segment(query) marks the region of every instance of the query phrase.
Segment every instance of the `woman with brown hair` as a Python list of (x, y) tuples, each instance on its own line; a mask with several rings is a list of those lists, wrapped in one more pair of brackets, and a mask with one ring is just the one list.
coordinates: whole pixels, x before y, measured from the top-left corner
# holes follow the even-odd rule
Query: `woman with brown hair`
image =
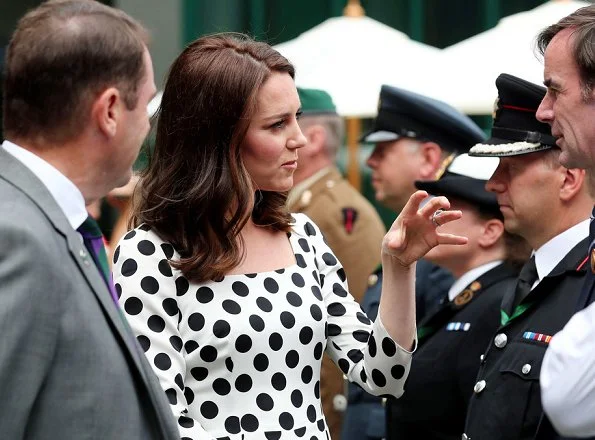
[[(372, 324), (349, 294), (342, 267), (324, 241), (318, 228), (303, 214), (290, 215), (285, 208), (287, 191), (292, 187), (299, 149), (306, 142), (298, 126), (300, 103), (293, 79), (294, 67), (267, 44), (255, 42), (242, 35), (226, 34), (202, 37), (188, 46), (172, 65), (163, 94), (154, 152), (143, 176), (133, 218), (134, 229), (124, 236), (114, 254), (114, 280), (127, 318), (169, 399), (184, 439), (220, 438), (241, 439), (288, 438), (326, 439), (328, 434), (320, 403), (319, 376), (322, 353), (324, 349), (350, 379), (374, 394), (401, 395), (415, 342), (414, 287), (415, 261), (437, 244), (464, 244), (465, 238), (436, 232), (431, 213), (449, 206), (446, 198), (435, 198), (419, 209), (426, 192), (416, 192), (383, 241), (382, 252), (385, 274), (379, 318)], [(441, 213), (440, 224), (460, 218), (459, 210)]]

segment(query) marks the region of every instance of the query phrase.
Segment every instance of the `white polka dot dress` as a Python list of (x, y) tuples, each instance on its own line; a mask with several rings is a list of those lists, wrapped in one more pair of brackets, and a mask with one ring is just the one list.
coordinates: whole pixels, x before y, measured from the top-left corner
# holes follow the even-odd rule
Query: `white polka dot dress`
[(114, 279), (121, 305), (138, 340), (168, 397), (183, 439), (294, 439), (327, 440), (329, 436), (321, 408), (319, 379), (322, 355), (325, 350), (349, 379), (374, 394), (401, 396), (412, 356), (391, 339), (379, 319), (372, 324), (347, 291), (344, 270), (324, 241), (318, 228), (304, 214), (294, 214), (295, 223), (289, 237), (297, 262), (289, 267), (269, 272), (227, 276), (220, 282), (189, 283), (179, 271), (172, 269), (168, 260), (180, 258), (171, 245), (162, 241), (154, 231), (142, 226), (128, 233), (120, 242), (114, 256)]

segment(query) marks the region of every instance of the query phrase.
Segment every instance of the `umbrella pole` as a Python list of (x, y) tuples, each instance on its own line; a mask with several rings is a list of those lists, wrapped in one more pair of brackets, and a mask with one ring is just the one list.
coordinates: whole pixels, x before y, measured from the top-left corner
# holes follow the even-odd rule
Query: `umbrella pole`
[(346, 136), (348, 152), (347, 163), (347, 178), (351, 185), (355, 187), (359, 191), (361, 191), (361, 180), (359, 162), (359, 138), (361, 134), (361, 119), (354, 117), (346, 117)]

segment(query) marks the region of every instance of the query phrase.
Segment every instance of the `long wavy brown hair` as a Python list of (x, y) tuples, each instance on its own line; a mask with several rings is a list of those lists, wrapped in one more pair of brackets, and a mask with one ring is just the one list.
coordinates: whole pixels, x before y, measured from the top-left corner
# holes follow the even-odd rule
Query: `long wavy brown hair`
[(202, 37), (190, 44), (174, 62), (170, 69), (164, 89), (156, 127), (156, 142), (137, 192), (131, 225), (146, 224), (174, 246), (181, 258), (170, 263), (190, 280), (198, 282), (220, 279), (241, 262), (245, 254), (240, 232), (251, 216), (256, 224), (280, 231), (289, 231), (291, 218), (285, 207), (287, 193), (256, 191), (241, 159), (240, 148), (255, 110), (257, 93), (273, 72), (285, 72), (294, 78), (294, 69), (291, 63), (266, 43), (256, 42), (244, 35), (227, 33)]

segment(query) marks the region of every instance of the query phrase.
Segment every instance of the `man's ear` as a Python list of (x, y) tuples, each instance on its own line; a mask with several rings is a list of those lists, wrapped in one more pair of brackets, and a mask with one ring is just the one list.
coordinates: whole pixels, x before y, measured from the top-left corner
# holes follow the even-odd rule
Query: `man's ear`
[(420, 180), (436, 180), (436, 174), (442, 162), (442, 150), (438, 144), (429, 141), (421, 143), (419, 150), (419, 153), (422, 160), (419, 168)]
[(308, 142), (305, 148), (300, 149), (300, 153), (301, 155), (303, 150), (306, 150), (307, 154), (314, 156), (324, 150), (327, 140), (327, 134), (326, 130), (322, 125), (318, 124), (313, 124), (304, 128), (302, 131)]
[(121, 115), (123, 111), (122, 107), (123, 104), (120, 93), (115, 87), (109, 87), (99, 94), (93, 102), (91, 111), (92, 119), (95, 123), (99, 131), (108, 137), (114, 137), (116, 134)]
[(559, 193), (560, 199), (564, 201), (568, 201), (575, 197), (576, 194), (580, 192), (584, 183), (585, 179), (585, 170), (581, 169), (567, 169), (563, 167), (560, 167), (563, 173), (560, 186)]
[(484, 248), (488, 248), (492, 246), (501, 238), (504, 233), (504, 224), (501, 220), (497, 219), (490, 219), (484, 223), (483, 227), (483, 231), (478, 240), (479, 245)]

